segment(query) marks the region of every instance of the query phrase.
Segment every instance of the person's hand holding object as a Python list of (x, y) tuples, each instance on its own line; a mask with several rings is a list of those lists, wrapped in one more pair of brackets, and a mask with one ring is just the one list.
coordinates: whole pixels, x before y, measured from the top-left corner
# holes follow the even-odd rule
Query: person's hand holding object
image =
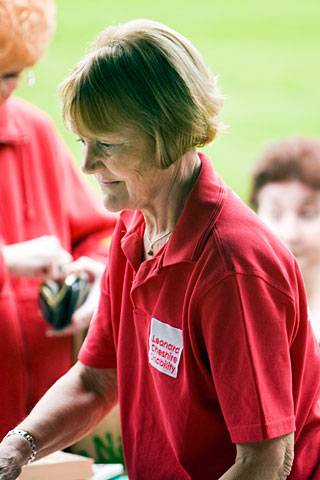
[(3, 246), (2, 251), (7, 266), (12, 276), (40, 277), (43, 281), (49, 278), (58, 279), (61, 277), (61, 267), (72, 261), (72, 257), (70, 253), (65, 250), (61, 245), (57, 237), (53, 236), (45, 235), (31, 240)]
[(71, 324), (62, 330), (47, 330), (47, 336), (59, 336), (68, 335), (87, 329), (89, 325), (95, 310), (98, 304), (100, 293), (100, 286), (101, 278), (105, 269), (105, 264), (88, 257), (83, 256), (78, 258), (77, 260), (64, 266), (63, 271), (63, 275), (66, 276), (72, 273), (77, 274), (84, 272), (88, 274), (90, 286), (89, 294), (84, 302), (72, 315)]

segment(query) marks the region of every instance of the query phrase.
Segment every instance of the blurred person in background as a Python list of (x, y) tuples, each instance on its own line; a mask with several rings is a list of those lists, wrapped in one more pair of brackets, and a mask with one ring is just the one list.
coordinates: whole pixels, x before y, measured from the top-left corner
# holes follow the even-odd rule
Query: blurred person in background
[(269, 145), (262, 154), (254, 167), (250, 197), (250, 202), (260, 217), (294, 254), (298, 262), (305, 284), (311, 323), (318, 341), (320, 343), (320, 140), (315, 138), (297, 137), (291, 137)]
[(304, 286), (295, 258), (257, 217), (224, 183), (213, 169), (210, 160), (197, 148), (212, 141), (221, 127), (219, 116), (223, 101), (214, 76), (190, 41), (165, 25), (146, 20), (135, 20), (105, 30), (63, 84), (64, 119), (84, 144), (84, 171), (95, 176), (101, 187), (105, 206), (109, 211), (121, 213), (113, 235), (108, 265), (102, 281), (100, 303), (79, 356), (79, 362), (46, 393), (27, 418), (5, 437), (0, 446), (0, 480), (13, 480), (18, 476), (23, 464), (72, 443), (96, 424), (119, 398), (125, 460), (130, 480), (201, 479), (242, 480), (312, 480), (320, 477), (320, 366), (319, 351), (308, 321)]
[[(55, 6), (52, 0), (0, 0), (0, 227), (0, 314), (1, 322), (0, 345), (0, 438), (17, 423), (22, 420), (51, 384), (68, 370), (72, 363), (73, 333), (87, 328), (98, 300), (99, 282), (106, 262), (107, 238), (111, 235), (114, 225), (114, 219), (106, 213), (98, 198), (84, 182), (76, 171), (69, 153), (46, 115), (30, 104), (12, 95), (27, 71), (40, 58), (53, 34), (55, 26)], [(55, 334), (39, 311), (38, 296), (41, 281), (53, 278), (59, 279), (70, 271), (88, 271), (91, 279), (91, 290), (85, 303), (73, 313), (72, 324), (65, 331)]]

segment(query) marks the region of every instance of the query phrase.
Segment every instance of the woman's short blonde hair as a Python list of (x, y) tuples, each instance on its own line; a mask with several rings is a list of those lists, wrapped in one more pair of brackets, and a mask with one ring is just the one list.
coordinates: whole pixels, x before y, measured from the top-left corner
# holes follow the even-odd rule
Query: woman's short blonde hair
[(89, 138), (126, 127), (136, 127), (146, 133), (153, 140), (157, 162), (160, 168), (166, 168), (192, 147), (202, 146), (212, 141), (220, 127), (219, 112), (224, 101), (218, 90), (215, 77), (206, 66), (197, 50), (186, 38), (163, 24), (147, 20), (135, 20), (116, 26), (109, 27), (100, 34), (88, 53), (62, 85), (63, 113), (66, 123), (81, 136)]
[(2, 72), (9, 71), (14, 71), (29, 67), (35, 64), (44, 52), (48, 45), (55, 31), (56, 19), (56, 12), (54, 0), (0, 0), (0, 67)]

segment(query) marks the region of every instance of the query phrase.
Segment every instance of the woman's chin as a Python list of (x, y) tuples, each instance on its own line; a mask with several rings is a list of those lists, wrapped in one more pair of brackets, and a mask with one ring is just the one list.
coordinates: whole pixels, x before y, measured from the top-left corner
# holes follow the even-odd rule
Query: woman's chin
[(108, 211), (116, 213), (124, 209), (125, 207), (115, 198), (110, 198), (110, 196), (104, 196), (103, 201), (104, 206)]

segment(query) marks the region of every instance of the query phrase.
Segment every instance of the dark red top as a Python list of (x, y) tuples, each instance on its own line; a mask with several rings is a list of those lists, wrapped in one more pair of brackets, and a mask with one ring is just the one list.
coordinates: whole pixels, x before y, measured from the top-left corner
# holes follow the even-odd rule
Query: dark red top
[(76, 169), (69, 153), (46, 115), (25, 101), (12, 97), (0, 107), (0, 314), (1, 323), (0, 342), (0, 438), (25, 417), (32, 406), (57, 379), (71, 366), (73, 339), (71, 335), (58, 338), (49, 338), (44, 335), (49, 326), (42, 316), (38, 305), (39, 279), (28, 277), (11, 278), (1, 253), (1, 244), (10, 244), (28, 240), (44, 235), (56, 235), (62, 246), (76, 258), (86, 256), (105, 262), (107, 254), (107, 237), (111, 236), (116, 219), (106, 212), (101, 201), (95, 193), (82, 179)]

